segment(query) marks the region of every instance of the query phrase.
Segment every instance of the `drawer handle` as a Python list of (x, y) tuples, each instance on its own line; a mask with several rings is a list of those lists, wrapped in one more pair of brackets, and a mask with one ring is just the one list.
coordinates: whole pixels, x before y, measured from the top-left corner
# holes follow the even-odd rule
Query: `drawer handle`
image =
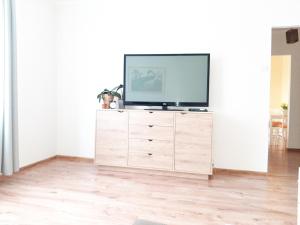
[(121, 110), (118, 110), (119, 113), (123, 113), (125, 111)]
[(182, 115), (188, 114), (185, 112), (181, 112)]
[(152, 142), (154, 140), (152, 139), (148, 139), (149, 142)]
[(148, 112), (152, 114), (153, 112), (154, 111), (150, 111)]
[(148, 127), (152, 128), (154, 125), (148, 125)]
[(152, 153), (148, 153), (149, 156), (152, 156)]

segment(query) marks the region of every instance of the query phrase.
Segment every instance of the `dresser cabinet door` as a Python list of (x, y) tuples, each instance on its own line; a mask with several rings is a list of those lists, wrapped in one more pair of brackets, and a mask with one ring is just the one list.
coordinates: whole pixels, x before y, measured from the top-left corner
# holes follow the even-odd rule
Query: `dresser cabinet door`
[(212, 174), (212, 157), (211, 146), (212, 124), (212, 115), (208, 114), (192, 113), (178, 112), (176, 115), (175, 147), (175, 171), (182, 172), (194, 173), (207, 174)]
[(127, 166), (128, 142), (128, 112), (120, 110), (114, 110), (104, 111), (97, 111), (97, 119), (96, 142), (96, 154), (95, 156), (96, 160), (96, 164), (100, 165), (115, 166)]

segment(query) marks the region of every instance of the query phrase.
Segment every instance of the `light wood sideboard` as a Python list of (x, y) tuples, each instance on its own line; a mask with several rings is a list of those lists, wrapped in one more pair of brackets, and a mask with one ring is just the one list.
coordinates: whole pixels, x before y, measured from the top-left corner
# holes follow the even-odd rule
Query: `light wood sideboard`
[(157, 173), (161, 174), (165, 172), (173, 176), (208, 178), (212, 173), (212, 128), (213, 116), (211, 112), (168, 111), (119, 109), (121, 110), (97, 110), (96, 140), (95, 161), (96, 165), (105, 166), (116, 167), (124, 169), (138, 169), (152, 173)]

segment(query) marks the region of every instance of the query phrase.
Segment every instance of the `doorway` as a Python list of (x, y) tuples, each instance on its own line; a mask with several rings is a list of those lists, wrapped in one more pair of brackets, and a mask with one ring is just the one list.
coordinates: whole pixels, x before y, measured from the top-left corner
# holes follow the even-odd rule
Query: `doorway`
[(272, 44), (271, 67), (270, 92), (269, 113), (269, 152), (268, 173), (272, 175), (289, 176), (297, 176), (298, 168), (300, 165), (300, 141), (299, 137), (300, 125), (300, 103), (299, 101), (300, 91), (299, 87), (300, 81), (299, 75), (300, 71), (300, 67), (298, 62), (300, 58), (300, 42), (291, 43), (287, 43), (286, 36), (286, 32), (292, 28), (287, 28), (276, 28), (272, 29)]
[(291, 69), (291, 55), (272, 55), (271, 60), (271, 73), (270, 96), (270, 106), (269, 110), (270, 122), (270, 133), (269, 140), (270, 148), (280, 150), (285, 150), (288, 142), (289, 114), (290, 91)]

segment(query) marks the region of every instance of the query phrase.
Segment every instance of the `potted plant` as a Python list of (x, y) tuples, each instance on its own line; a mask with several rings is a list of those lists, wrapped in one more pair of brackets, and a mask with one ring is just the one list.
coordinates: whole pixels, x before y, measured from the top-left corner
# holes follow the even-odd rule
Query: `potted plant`
[(117, 101), (122, 98), (122, 95), (118, 92), (123, 86), (121, 83), (120, 85), (110, 90), (106, 89), (104, 89), (99, 95), (98, 93), (97, 99), (98, 99), (100, 103), (102, 99), (103, 101), (103, 103), (102, 108), (107, 109), (111, 108), (110, 107), (110, 103), (113, 101), (119, 102)]
[(104, 89), (100, 94), (98, 94), (97, 98), (99, 101), (100, 104), (101, 100), (103, 100), (102, 108), (106, 109), (110, 107), (109, 106), (110, 100), (111, 102), (113, 98), (110, 91), (108, 89)]
[(283, 115), (287, 115), (288, 108), (288, 104), (284, 103), (282, 103), (281, 106), (282, 111)]
[(123, 85), (121, 84), (115, 87), (111, 90), (111, 94), (113, 97), (113, 101), (117, 101), (122, 99), (122, 94), (119, 93), (119, 90), (123, 88)]

